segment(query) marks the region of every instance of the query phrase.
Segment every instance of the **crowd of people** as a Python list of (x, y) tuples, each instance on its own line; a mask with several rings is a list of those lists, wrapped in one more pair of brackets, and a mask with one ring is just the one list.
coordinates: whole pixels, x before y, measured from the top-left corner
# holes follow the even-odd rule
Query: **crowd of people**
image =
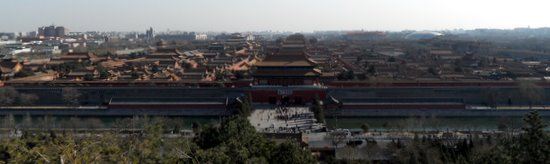
[(254, 123), (258, 130), (263, 132), (274, 133), (296, 133), (307, 132), (316, 130), (321, 129), (324, 125), (316, 123), (313, 113), (306, 107), (292, 107), (280, 105), (274, 107), (270, 109), (261, 110), (257, 110), (258, 113), (254, 114), (253, 113), (253, 117), (259, 117), (259, 123)]

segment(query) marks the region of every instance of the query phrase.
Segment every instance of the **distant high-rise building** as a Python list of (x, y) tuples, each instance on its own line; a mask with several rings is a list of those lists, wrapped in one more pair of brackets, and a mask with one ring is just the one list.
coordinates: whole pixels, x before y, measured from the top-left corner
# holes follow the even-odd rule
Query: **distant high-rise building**
[(49, 38), (50, 37), (64, 37), (67, 33), (67, 31), (65, 27), (61, 26), (57, 26), (51, 25), (52, 26), (47, 26), (38, 28), (38, 36), (41, 37)]
[(51, 25), (53, 26), (50, 26), (44, 27), (44, 37), (55, 37), (56, 32), (55, 30), (55, 26)]
[(67, 33), (67, 29), (66, 31), (65, 27), (61, 26), (57, 26), (55, 29), (55, 36), (58, 37), (65, 37)]
[(205, 34), (195, 34), (195, 40), (207, 40), (208, 38), (209, 37)]
[(32, 37), (33, 38), (38, 36), (38, 32), (36, 31), (32, 31), (27, 33), (27, 37)]
[(44, 37), (44, 27), (40, 27), (39, 29), (38, 27), (37, 33), (37, 37)]
[(17, 36), (13, 33), (0, 33), (0, 40), (4, 40), (15, 39), (16, 37)]
[(153, 39), (154, 37), (154, 32), (152, 27), (150, 27), (150, 29), (146, 31), (146, 38), (149, 39)]

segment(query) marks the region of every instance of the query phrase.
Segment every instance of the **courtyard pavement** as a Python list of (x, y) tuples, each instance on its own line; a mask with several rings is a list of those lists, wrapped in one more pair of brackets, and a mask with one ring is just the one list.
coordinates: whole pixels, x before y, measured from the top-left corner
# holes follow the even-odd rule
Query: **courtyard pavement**
[(260, 108), (256, 108), (248, 119), (258, 132), (267, 133), (294, 133), (309, 132), (323, 128), (325, 126), (322, 124), (316, 123), (313, 112), (312, 112), (306, 107), (264, 107)]

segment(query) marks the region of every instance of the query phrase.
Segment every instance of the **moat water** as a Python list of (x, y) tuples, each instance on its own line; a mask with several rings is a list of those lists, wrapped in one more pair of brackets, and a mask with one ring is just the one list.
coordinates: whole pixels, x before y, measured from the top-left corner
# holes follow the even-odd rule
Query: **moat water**
[[(441, 118), (435, 117), (429, 117), (425, 118), (419, 117), (365, 117), (361, 118), (326, 118), (326, 126), (331, 129), (343, 128), (344, 129), (360, 129), (363, 124), (368, 125), (369, 129), (377, 131), (396, 130), (419, 131), (432, 131), (461, 130), (466, 131), (470, 130), (474, 131), (497, 130), (503, 128), (521, 128), (523, 125), (523, 117), (445, 117)], [(56, 128), (69, 129), (76, 128), (81, 129), (136, 128), (141, 128), (152, 122), (163, 122), (167, 129), (191, 129), (194, 122), (203, 125), (219, 122), (222, 118), (218, 117), (117, 117), (76, 117), (28, 116), (16, 116), (12, 118), (6, 117), (0, 117), (0, 128), (16, 127), (19, 128), (40, 128), (44, 129), (51, 128)], [(548, 125), (550, 125), (550, 117), (543, 117), (544, 122)], [(545, 128), (550, 131), (550, 127)]]
[[(378, 117), (376, 118), (333, 118), (327, 119), (327, 126), (332, 129), (336, 128), (359, 129), (364, 124), (368, 125), (369, 129), (382, 131), (389, 130), (425, 131), (434, 131), (457, 130), (466, 131), (470, 130), (473, 131), (496, 130), (504, 128), (521, 128), (524, 124), (523, 117), (452, 117), (436, 118), (406, 117), (399, 117), (383, 118)], [(547, 125), (550, 125), (550, 117), (543, 117), (543, 119)], [(545, 129), (550, 131), (550, 126)]]

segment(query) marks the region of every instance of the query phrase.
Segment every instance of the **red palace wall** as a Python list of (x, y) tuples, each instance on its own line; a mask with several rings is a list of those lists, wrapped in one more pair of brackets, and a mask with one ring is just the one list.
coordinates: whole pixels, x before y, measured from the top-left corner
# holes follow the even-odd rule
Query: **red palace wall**
[(347, 105), (344, 103), (343, 107), (344, 111), (346, 109), (458, 109), (462, 110), (466, 108), (464, 104), (375, 104), (355, 105)]
[(188, 104), (184, 105), (176, 104), (150, 104), (146, 105), (140, 104), (112, 104), (108, 106), (108, 108), (113, 110), (120, 109), (154, 109), (171, 110), (175, 110), (196, 109), (211, 110), (215, 110), (226, 109), (225, 105), (221, 104)]
[(248, 93), (251, 97), (253, 102), (258, 103), (269, 103), (274, 100), (281, 102), (280, 101), (284, 98), (282, 97), (287, 97), (291, 101), (296, 101), (298, 100), (303, 102), (304, 103), (312, 102), (315, 99), (316, 95), (322, 100), (326, 98), (326, 94), (325, 90), (299, 90), (279, 89), (281, 90), (275, 89), (268, 89), (264, 90), (254, 90), (248, 91)]

